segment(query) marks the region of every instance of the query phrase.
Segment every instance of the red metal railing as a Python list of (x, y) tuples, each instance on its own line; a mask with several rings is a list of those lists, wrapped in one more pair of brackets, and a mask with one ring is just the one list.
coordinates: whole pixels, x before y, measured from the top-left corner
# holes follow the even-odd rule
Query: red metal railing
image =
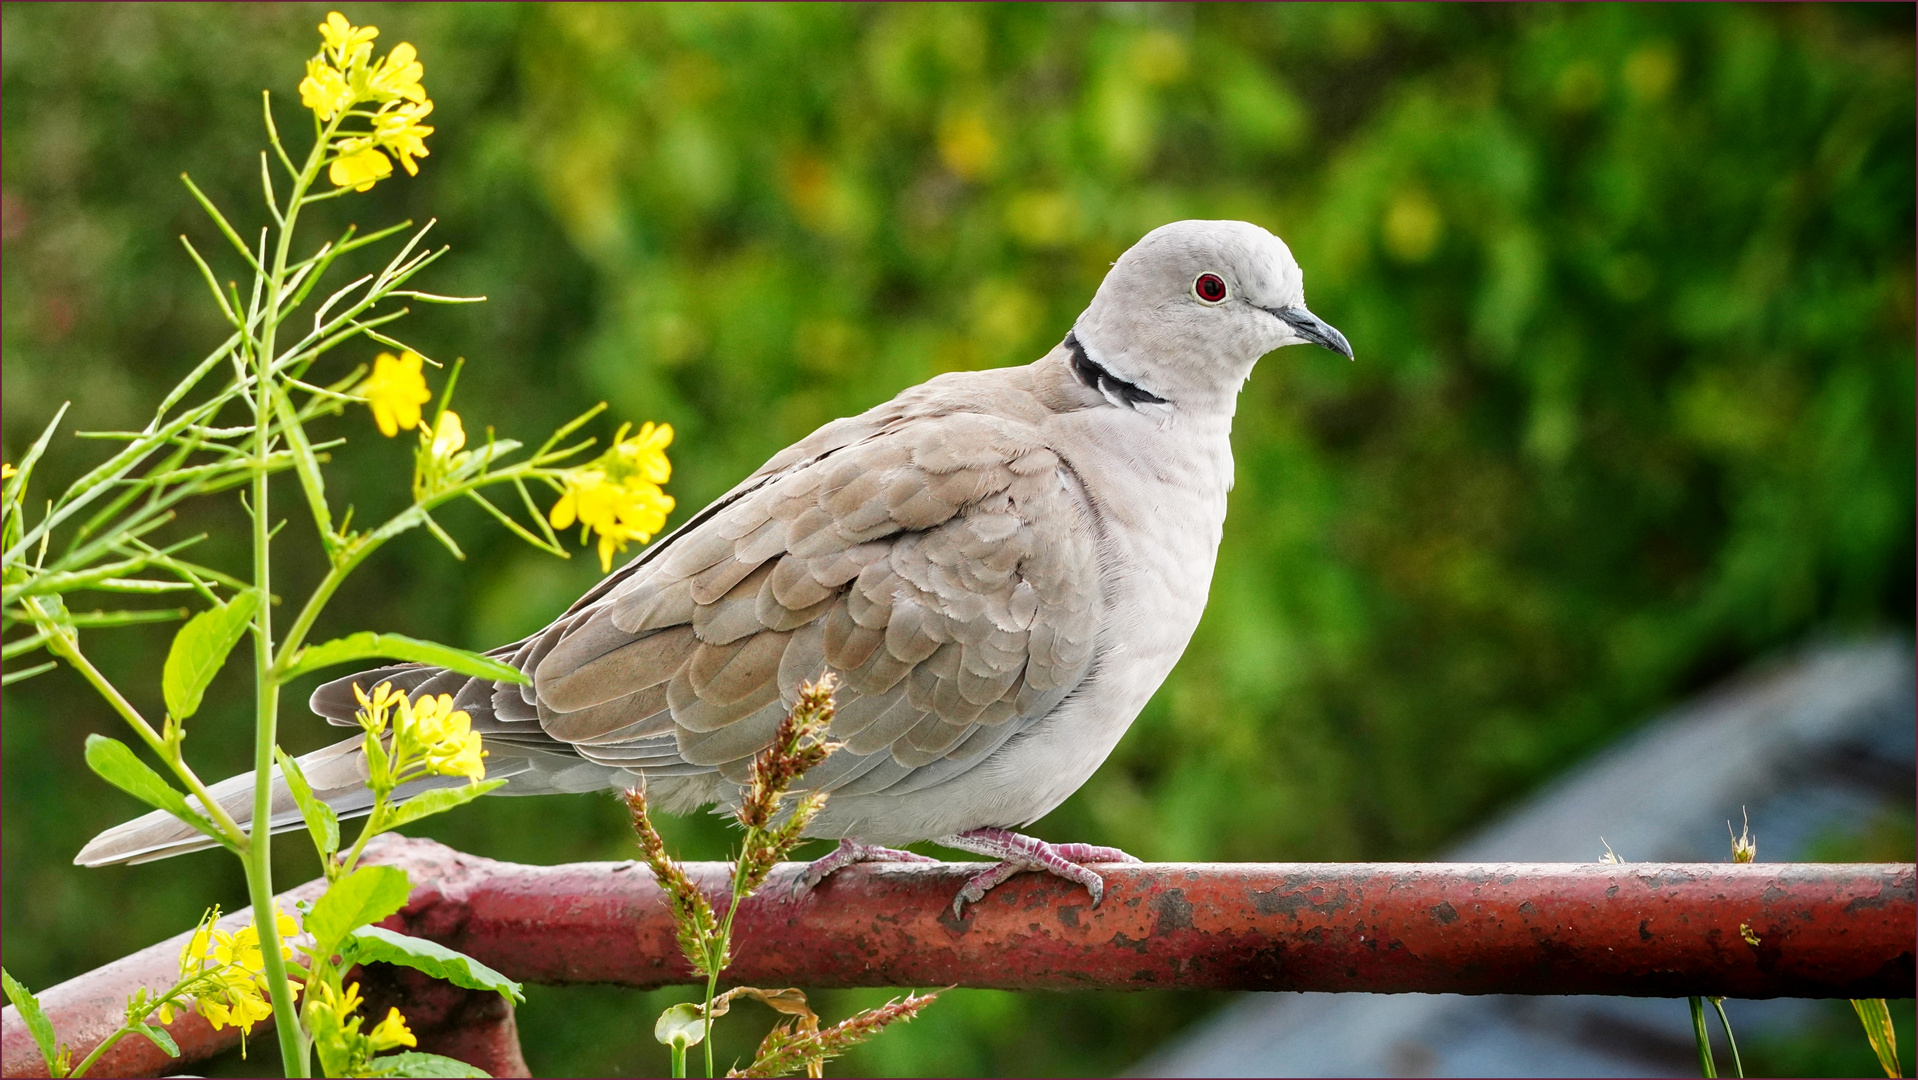
[[(1016, 876), (957, 919), (949, 902), (973, 866), (855, 866), (801, 899), (789, 895), (797, 866), (784, 866), (741, 912), (729, 982), (815, 987), (951, 985), (1016, 989), (1137, 988), (1765, 997), (1902, 997), (1913, 993), (1918, 890), (1910, 864), (1155, 864), (1105, 867), (1107, 898), (1094, 909), (1082, 889), (1042, 874)], [(428, 841), (381, 836), (367, 858), (406, 868), (417, 886), (410, 906), (387, 925), (458, 948), (518, 980), (541, 983), (598, 982), (644, 987), (690, 981), (658, 889), (644, 866), (630, 863), (530, 867), (472, 857)], [(369, 1000), (383, 994), (402, 1005), (426, 1048), (462, 1058), (497, 1075), (525, 1075), (510, 1012), (497, 997), (426, 983), (409, 971), (368, 976)], [(61, 1035), (83, 1052), (114, 1028), (128, 991), (169, 985), (182, 935), (46, 991), (41, 998)], [(177, 1065), (137, 1036), (103, 1057), (98, 1075), (147, 1075)], [(170, 1027), (188, 1063), (221, 1051), (236, 1040), (189, 1014)], [(46, 1075), (19, 1018), (8, 1009), (4, 1029), (4, 1075)], [(715, 895), (726, 888), (721, 864), (693, 864), (688, 871)]]

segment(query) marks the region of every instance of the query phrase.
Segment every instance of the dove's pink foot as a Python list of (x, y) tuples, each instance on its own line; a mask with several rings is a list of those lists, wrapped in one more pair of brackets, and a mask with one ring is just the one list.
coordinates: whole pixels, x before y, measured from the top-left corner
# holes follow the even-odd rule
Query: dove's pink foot
[(986, 893), (1015, 874), (1029, 870), (1047, 872), (1085, 886), (1095, 907), (1102, 899), (1104, 884), (1102, 877), (1084, 864), (1105, 863), (1136, 863), (1140, 861), (1119, 849), (1078, 843), (1057, 845), (1000, 828), (981, 828), (937, 840), (940, 844), (1001, 859), (999, 864), (969, 880), (961, 889), (953, 904), (954, 915), (961, 915), (964, 903), (981, 901)]
[(863, 862), (935, 863), (940, 860), (906, 851), (859, 843), (850, 839), (842, 839), (835, 850), (809, 864), (796, 883), (794, 889), (796, 896), (808, 892), (834, 873), (848, 866)]

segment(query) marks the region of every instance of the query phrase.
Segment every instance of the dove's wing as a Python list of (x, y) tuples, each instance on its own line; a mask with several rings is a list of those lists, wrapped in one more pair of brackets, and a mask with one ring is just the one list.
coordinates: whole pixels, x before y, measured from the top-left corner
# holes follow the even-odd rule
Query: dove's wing
[(601, 765), (656, 775), (711, 773), (742, 780), (751, 757), (766, 746), (801, 683), (830, 668), (843, 678), (832, 736), (846, 747), (806, 778), (808, 785), (852, 792), (911, 791), (964, 772), (1055, 706), (1086, 675), (1102, 610), (1096, 523), (1078, 481), (1030, 419), (963, 411), (932, 414), (896, 404), (890, 417), (880, 411), (832, 425), (783, 455), (588, 596), (545, 631), (492, 653), (534, 676), (531, 687), (493, 684), (427, 668), (393, 667), (337, 681), (314, 695), (319, 712), (349, 718), (352, 682), (368, 688), (384, 677), (411, 691), (454, 692), (490, 743), (525, 749), (568, 750)]

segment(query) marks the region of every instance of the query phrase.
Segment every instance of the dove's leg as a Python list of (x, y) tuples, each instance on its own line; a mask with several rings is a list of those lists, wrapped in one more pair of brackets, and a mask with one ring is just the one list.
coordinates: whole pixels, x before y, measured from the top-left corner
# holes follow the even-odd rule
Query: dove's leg
[(934, 863), (940, 860), (906, 851), (865, 844), (849, 839), (842, 839), (835, 850), (809, 864), (794, 886), (796, 895), (808, 892), (838, 870), (857, 863), (874, 861), (889, 862)]
[(1086, 886), (1095, 907), (1102, 899), (1104, 883), (1099, 874), (1083, 865), (1093, 863), (1138, 863), (1137, 859), (1118, 849), (1077, 843), (1057, 845), (999, 828), (981, 828), (936, 840), (941, 845), (995, 857), (1001, 860), (999, 864), (969, 880), (954, 900), (954, 914), (959, 916), (965, 903), (979, 901), (993, 888), (1015, 874), (1028, 870), (1047, 872)]

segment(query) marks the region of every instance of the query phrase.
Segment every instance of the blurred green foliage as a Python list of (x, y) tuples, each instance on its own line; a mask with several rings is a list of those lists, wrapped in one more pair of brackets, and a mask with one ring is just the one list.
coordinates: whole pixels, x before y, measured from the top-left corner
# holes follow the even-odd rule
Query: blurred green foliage
[[(470, 6), (360, 6), (341, 10), (421, 49), (438, 128), (420, 174), (323, 207), (327, 226), (435, 217), (454, 251), (425, 288), (491, 296), (488, 305), (417, 312), (406, 331), (429, 355), (470, 359), (459, 392), (469, 430), (536, 435), (602, 397), (618, 418), (668, 420), (679, 429), (673, 490), (689, 513), (790, 441), (941, 371), (1027, 362), (1057, 343), (1116, 255), (1151, 227), (1182, 217), (1243, 217), (1281, 233), (1304, 267), (1313, 308), (1350, 336), (1358, 362), (1297, 348), (1266, 359), (1240, 399), (1238, 475), (1212, 602), (1188, 656), (1097, 777), (1034, 831), (1050, 838), (1116, 844), (1150, 860), (1419, 857), (1646, 715), (1770, 649), (1819, 634), (1913, 623), (1913, 12), (1910, 6)], [(222, 332), (175, 236), (220, 248), (176, 178), (188, 170), (237, 221), (258, 222), (259, 89), (274, 90), (283, 130), (301, 130), (294, 86), (327, 5), (6, 6), (4, 10), (4, 442), (13, 461), (63, 399), (80, 429), (130, 425)], [(140, 868), (79, 872), (67, 863), (84, 839), (140, 809), (84, 772), (81, 740), (116, 723), (76, 680), (59, 671), (7, 691), (4, 724), (4, 923), (8, 969), (42, 987), (188, 927), (207, 902), (244, 903), (237, 867), (215, 852)], [(850, 1072), (1072, 1074), (1118, 1069), (1213, 1004), (1207, 994), (1021, 995), (959, 992), (845, 1062)], [(484, 648), (540, 626), (597, 577), (593, 558), (542, 558), (475, 516), (452, 521), (468, 564), (415, 536), (361, 574), (320, 630), (388, 629)], [(646, 1019), (677, 994), (535, 988), (520, 1023), (536, 1072), (603, 1075), (663, 1068)], [(611, 798), (489, 800), (426, 831), (471, 852), (535, 863), (631, 855), (622, 817)], [(364, 515), (403, 499), (405, 455), (349, 414), (335, 476)], [(240, 770), (247, 758), (245, 687), (237, 675), (216, 683), (190, 745), (205, 776)], [(99, 631), (88, 642), (122, 684), (152, 694), (165, 629)], [(240, 558), (238, 514), (209, 503), (184, 526), (214, 532), (208, 557)], [(693, 857), (719, 855), (728, 836), (715, 821), (685, 821), (672, 837)], [(102, 447), (60, 439), (45, 475), (74, 476)], [(293, 711), (283, 737), (298, 752), (338, 735)], [(315, 866), (288, 843), (280, 880), (304, 880)], [(884, 994), (823, 995), (836, 1011)], [(317, 564), (283, 542), (296, 578)]]

